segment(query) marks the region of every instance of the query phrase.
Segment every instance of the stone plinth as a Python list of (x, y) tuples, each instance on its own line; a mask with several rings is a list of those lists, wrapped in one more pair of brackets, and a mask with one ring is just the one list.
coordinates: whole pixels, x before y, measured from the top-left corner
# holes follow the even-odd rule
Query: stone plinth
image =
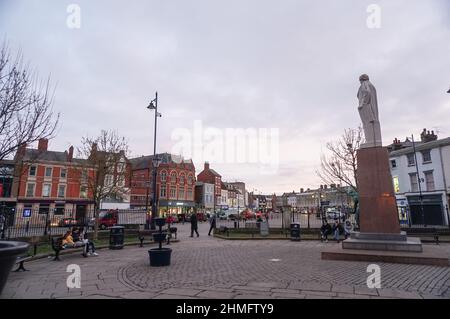
[(357, 172), (360, 212), (360, 232), (365, 233), (400, 234), (400, 227), (395, 195), (389, 165), (389, 157), (387, 149), (382, 147), (375, 147), (361, 149), (357, 151), (358, 168)]

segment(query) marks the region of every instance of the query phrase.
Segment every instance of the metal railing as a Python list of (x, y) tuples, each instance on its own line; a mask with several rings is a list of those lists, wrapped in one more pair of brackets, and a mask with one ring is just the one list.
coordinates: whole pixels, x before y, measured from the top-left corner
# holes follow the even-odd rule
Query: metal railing
[[(95, 225), (94, 210), (80, 211), (66, 209), (63, 211), (52, 210), (46, 211), (24, 208), (26, 209), (12, 209), (0, 212), (0, 239), (6, 240), (18, 238), (45, 236), (63, 235), (69, 229), (73, 227), (84, 227), (88, 232), (92, 232)], [(100, 211), (98, 221), (100, 230), (116, 225), (133, 226), (144, 225), (148, 217), (147, 212), (142, 210), (114, 210), (110, 211)]]

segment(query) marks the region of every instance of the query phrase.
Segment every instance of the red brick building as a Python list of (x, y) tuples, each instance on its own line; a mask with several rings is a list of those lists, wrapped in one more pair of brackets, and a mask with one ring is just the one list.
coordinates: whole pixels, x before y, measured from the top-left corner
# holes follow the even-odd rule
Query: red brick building
[[(159, 211), (159, 216), (165, 216), (169, 214), (183, 215), (192, 212), (195, 207), (194, 195), (195, 189), (195, 167), (192, 160), (185, 160), (178, 156), (166, 153), (157, 155), (162, 161), (157, 170), (157, 191)], [(130, 159), (132, 169), (131, 182), (131, 208), (145, 208), (150, 211), (151, 207), (153, 194), (152, 169), (152, 162), (153, 156), (143, 156), (138, 158)]]
[(65, 217), (82, 218), (86, 217), (88, 211), (92, 211), (93, 207), (92, 195), (88, 188), (87, 181), (88, 176), (94, 176), (94, 170), (82, 165), (82, 160), (73, 158), (73, 146), (66, 152), (48, 151), (48, 139), (40, 139), (37, 150), (28, 148), (24, 145), (20, 147), (15, 157), (15, 172), (16, 180), (14, 184), (13, 191), (17, 196), (17, 210), (19, 213), (17, 217), (21, 218), (20, 212), (25, 208), (29, 208), (33, 213), (42, 214), (46, 214), (52, 212), (56, 215), (60, 215)]
[(216, 206), (220, 205), (221, 192), (222, 186), (221, 175), (216, 172), (215, 170), (211, 169), (209, 163), (205, 162), (203, 171), (197, 175), (197, 180), (201, 182), (212, 184), (214, 184), (215, 203), (215, 207)]

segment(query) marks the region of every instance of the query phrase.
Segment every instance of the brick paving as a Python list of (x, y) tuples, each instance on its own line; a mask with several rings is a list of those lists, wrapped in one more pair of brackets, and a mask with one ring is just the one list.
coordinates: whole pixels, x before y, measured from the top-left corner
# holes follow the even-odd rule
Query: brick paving
[[(118, 251), (99, 250), (100, 257), (83, 258), (78, 254), (61, 256), (62, 262), (55, 262), (48, 259), (37, 260), (26, 264), (31, 271), (22, 273), (11, 273), (1, 298), (147, 298), (162, 299), (166, 298), (187, 299), (197, 298), (240, 299), (269, 299), (280, 298), (299, 299), (322, 298), (418, 298), (422, 299), (435, 298), (443, 298), (450, 299), (450, 268), (429, 266), (380, 263), (382, 289), (369, 289), (366, 284), (368, 274), (366, 270), (369, 263), (361, 262), (327, 261), (321, 260), (321, 250), (336, 243), (322, 243), (313, 241), (301, 242), (292, 242), (287, 240), (267, 241), (226, 241), (207, 236), (207, 224), (200, 224), (200, 238), (192, 238), (188, 237), (189, 225), (178, 225), (180, 243), (172, 244), (172, 263), (170, 267), (156, 268), (150, 267), (147, 249), (131, 246)], [(70, 274), (65, 270), (69, 264), (77, 264), (82, 268), (81, 289), (68, 289), (65, 282)], [(446, 249), (450, 257), (450, 245), (442, 245)]]

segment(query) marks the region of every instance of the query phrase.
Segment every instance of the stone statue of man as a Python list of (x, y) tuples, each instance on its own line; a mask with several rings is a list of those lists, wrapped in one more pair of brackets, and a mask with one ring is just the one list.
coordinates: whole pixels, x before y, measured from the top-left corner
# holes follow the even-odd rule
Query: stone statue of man
[(356, 97), (359, 99), (359, 105), (358, 110), (362, 121), (365, 138), (365, 143), (361, 145), (361, 148), (365, 148), (372, 147), (382, 146), (381, 130), (380, 125), (378, 113), (377, 93), (375, 88), (369, 80), (369, 76), (365, 74), (362, 74), (359, 79), (361, 84)]

